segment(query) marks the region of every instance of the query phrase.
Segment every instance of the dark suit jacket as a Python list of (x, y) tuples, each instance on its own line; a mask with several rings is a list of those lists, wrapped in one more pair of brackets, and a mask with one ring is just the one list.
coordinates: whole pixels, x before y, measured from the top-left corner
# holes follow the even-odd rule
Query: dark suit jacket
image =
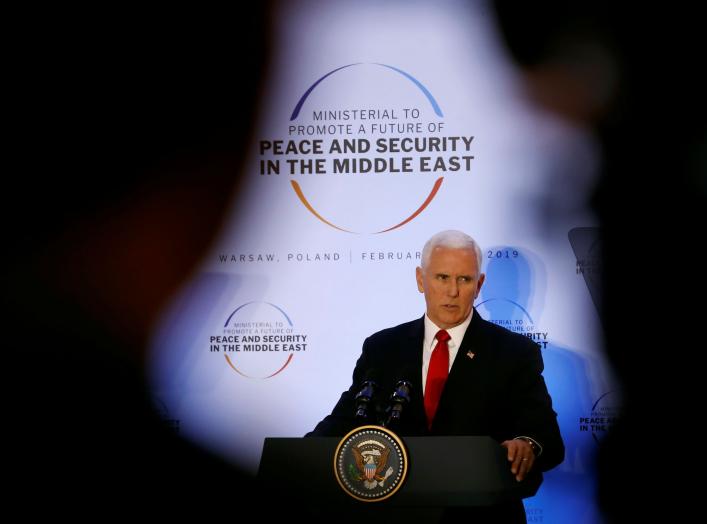
[(354, 418), (356, 396), (364, 380), (374, 378), (380, 383), (379, 391), (385, 393), (379, 400), (385, 404), (397, 381), (404, 377), (413, 383), (410, 404), (404, 408), (401, 425), (395, 431), (403, 436), (424, 435), (488, 435), (500, 442), (519, 436), (530, 436), (541, 444), (544, 450), (535, 462), (534, 471), (545, 471), (558, 465), (564, 459), (564, 448), (552, 403), (542, 376), (543, 362), (539, 347), (529, 339), (486, 321), (474, 310), (472, 319), (457, 354), (444, 388), (432, 427), (428, 430), (425, 416), (422, 391), (422, 358), (424, 331), (424, 318), (377, 332), (365, 340), (362, 353), (356, 364), (351, 387), (344, 392), (330, 415), (320, 422), (308, 436), (342, 436), (362, 423)]

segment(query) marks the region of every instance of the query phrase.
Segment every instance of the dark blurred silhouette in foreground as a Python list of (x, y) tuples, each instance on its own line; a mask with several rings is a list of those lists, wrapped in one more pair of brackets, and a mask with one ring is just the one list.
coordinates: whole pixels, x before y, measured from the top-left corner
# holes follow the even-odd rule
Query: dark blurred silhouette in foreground
[[(552, 2), (524, 4), (498, 0), (494, 1), (502, 33), (511, 52), (523, 69), (529, 96), (540, 105), (594, 131), (604, 151), (600, 179), (591, 203), (601, 219), (603, 294), (600, 311), (608, 357), (622, 385), (623, 415), (601, 446), (598, 461), (598, 502), (609, 523), (668, 517), (671, 522), (691, 513), (690, 504), (698, 501), (694, 488), (686, 481), (700, 465), (701, 434), (693, 430), (702, 414), (693, 389), (702, 382), (693, 356), (704, 344), (696, 341), (695, 310), (682, 307), (704, 297), (704, 279), (694, 247), (699, 244), (707, 193), (707, 137), (704, 114), (704, 76), (698, 73), (701, 28), (696, 27), (700, 18), (694, 10), (669, 6), (658, 10), (585, 2), (571, 3)], [(543, 212), (552, 215), (552, 202)]]
[(219, 459), (181, 439), (156, 415), (146, 386), (144, 362), (150, 328), (171, 295), (189, 275), (213, 238), (238, 186), (272, 44), (268, 3), (255, 2), (223, 12), (170, 7), (162, 9), (47, 9), (18, 20), (13, 86), (17, 86), (16, 108), (20, 114), (13, 134), (24, 139), (20, 162), (4, 183), (3, 225), (5, 248), (3, 282), (6, 319), (10, 413), (11, 503), (19, 503), (25, 515), (105, 516), (151, 514), (169, 517), (194, 509), (202, 516), (223, 511), (225, 504), (248, 502), (251, 479)]

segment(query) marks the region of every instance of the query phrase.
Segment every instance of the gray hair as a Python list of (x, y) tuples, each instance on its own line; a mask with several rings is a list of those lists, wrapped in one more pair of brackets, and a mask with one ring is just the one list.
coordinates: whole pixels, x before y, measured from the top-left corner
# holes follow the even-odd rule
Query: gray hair
[(437, 247), (443, 247), (455, 249), (468, 249), (473, 250), (477, 259), (478, 269), (481, 273), (482, 257), (481, 249), (473, 238), (463, 232), (455, 230), (447, 230), (435, 234), (424, 245), (421, 257), (421, 265), (423, 269), (428, 264), (432, 251)]

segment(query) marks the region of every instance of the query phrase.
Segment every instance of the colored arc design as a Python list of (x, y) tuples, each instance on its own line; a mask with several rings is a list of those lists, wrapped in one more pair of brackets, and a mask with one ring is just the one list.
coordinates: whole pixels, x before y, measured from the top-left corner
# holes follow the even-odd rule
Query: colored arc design
[[(434, 97), (428, 89), (417, 79), (405, 71), (387, 64), (377, 63), (369, 64), (386, 68), (399, 74), (412, 82), (423, 94), (430, 104), (436, 115), (440, 117), (444, 116), (442, 110)], [(290, 121), (296, 120), (301, 112), (302, 108), (309, 96), (319, 84), (332, 75), (344, 69), (365, 64), (360, 62), (345, 65), (337, 68), (327, 73), (313, 83), (304, 93), (298, 101), (290, 117)], [(426, 208), (436, 195), (443, 181), (443, 177), (439, 177), (436, 181), (431, 191), (425, 200), (414, 213), (399, 223), (391, 227), (374, 233), (375, 234), (385, 233), (399, 228), (408, 223), (420, 214)], [(327, 225), (342, 232), (353, 233), (357, 233), (336, 225), (317, 212), (305, 196), (299, 184), (295, 181), (291, 181), (292, 186), (299, 199), (306, 208), (318, 219)]]
[[(246, 378), (253, 379), (267, 379), (275, 376), (284, 370), (292, 360), (294, 354), (290, 354), (285, 362), (278, 370), (271, 374), (263, 377), (248, 375), (237, 368), (227, 354), (224, 354), (226, 360), (229, 366), (240, 375)], [(224, 327), (227, 327), (234, 315), (240, 310), (247, 306), (259, 302), (257, 301), (252, 301), (243, 304), (234, 310), (225, 322)], [(262, 302), (278, 310), (285, 318), (290, 326), (294, 326), (288, 315), (278, 306), (269, 302)]]
[[(399, 223), (393, 226), (383, 230), (375, 232), (374, 234), (386, 233), (401, 227), (411, 221), (424, 211), (436, 195), (445, 177), (438, 178), (429, 194), (422, 204), (408, 217)], [(327, 225), (338, 230), (349, 233), (356, 233), (356, 232), (345, 229), (334, 224), (325, 218), (319, 213), (314, 208), (305, 196), (299, 184), (295, 181), (290, 181), (295, 192), (302, 203), (314, 216)]]
[(611, 393), (613, 393), (613, 391), (608, 391), (599, 397), (592, 407), (592, 411), (594, 411), (601, 400), (605, 397)]
[(360, 63), (354, 63), (343, 66), (331, 71), (325, 75), (320, 78), (313, 84), (308, 89), (302, 96), (298, 102), (291, 116), (290, 121), (295, 120), (298, 116), (304, 103), (313, 90), (324, 80), (331, 75), (343, 69), (357, 65)]
[(302, 203), (315, 217), (329, 226), (341, 231), (350, 233), (354, 233), (353, 231), (349, 231), (334, 224), (327, 220), (314, 209), (305, 196), (299, 184), (295, 181), (291, 181), (292, 186), (295, 192)]
[[(392, 66), (380, 63), (374, 63), (371, 65), (377, 65), (394, 71), (400, 74), (412, 82), (425, 96), (429, 102), (437, 116), (443, 117), (443, 113), (437, 102), (429, 90), (418, 80), (408, 73), (402, 70)], [(298, 101), (290, 117), (290, 121), (297, 119), (305, 102), (308, 97), (317, 86), (328, 77), (343, 69), (364, 64), (362, 63), (354, 63), (342, 66), (329, 72), (320, 78), (309, 87)]]
[[(591, 409), (592, 412), (594, 412), (601, 400), (605, 398), (609, 394), (613, 393), (613, 390), (610, 390), (599, 397), (594, 404)], [(597, 444), (600, 444), (600, 440), (597, 436), (595, 431), (592, 431), (592, 436), (594, 440)]]
[(228, 355), (224, 355), (229, 366), (235, 371), (242, 376), (246, 378), (255, 379), (267, 379), (273, 377), (281, 372), (285, 369), (292, 359), (294, 355), (290, 354), (284, 365), (275, 372), (270, 375), (263, 377), (257, 377), (248, 375), (239, 370), (232, 362)]
[(491, 298), (483, 301), (475, 305), (480, 306), (489, 302), (500, 300), (511, 303), (520, 309), (525, 315), (531, 323), (534, 323), (533, 319), (525, 308), (518, 303), (512, 300), (504, 298)]
[(433, 200), (442, 184), (444, 177), (438, 178), (433, 187), (433, 188), (428, 196), (422, 204), (414, 213), (404, 220), (396, 225), (384, 230), (375, 233), (378, 234), (388, 232), (398, 228), (406, 224), (411, 221), (419, 215), (429, 204)]
[(413, 82), (422, 92), (426, 97), (430, 103), (437, 116), (442, 117), (444, 116), (437, 102), (433, 96), (427, 88), (418, 80), (408, 73), (402, 70), (392, 66), (379, 63), (375, 64), (390, 69), (399, 73)]

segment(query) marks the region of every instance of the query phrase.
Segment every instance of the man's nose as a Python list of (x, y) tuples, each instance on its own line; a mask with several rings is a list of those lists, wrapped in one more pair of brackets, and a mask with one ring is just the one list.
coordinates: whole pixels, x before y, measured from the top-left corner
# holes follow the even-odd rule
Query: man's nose
[(459, 293), (459, 286), (457, 281), (456, 280), (452, 280), (448, 288), (448, 295), (452, 297), (457, 297)]

